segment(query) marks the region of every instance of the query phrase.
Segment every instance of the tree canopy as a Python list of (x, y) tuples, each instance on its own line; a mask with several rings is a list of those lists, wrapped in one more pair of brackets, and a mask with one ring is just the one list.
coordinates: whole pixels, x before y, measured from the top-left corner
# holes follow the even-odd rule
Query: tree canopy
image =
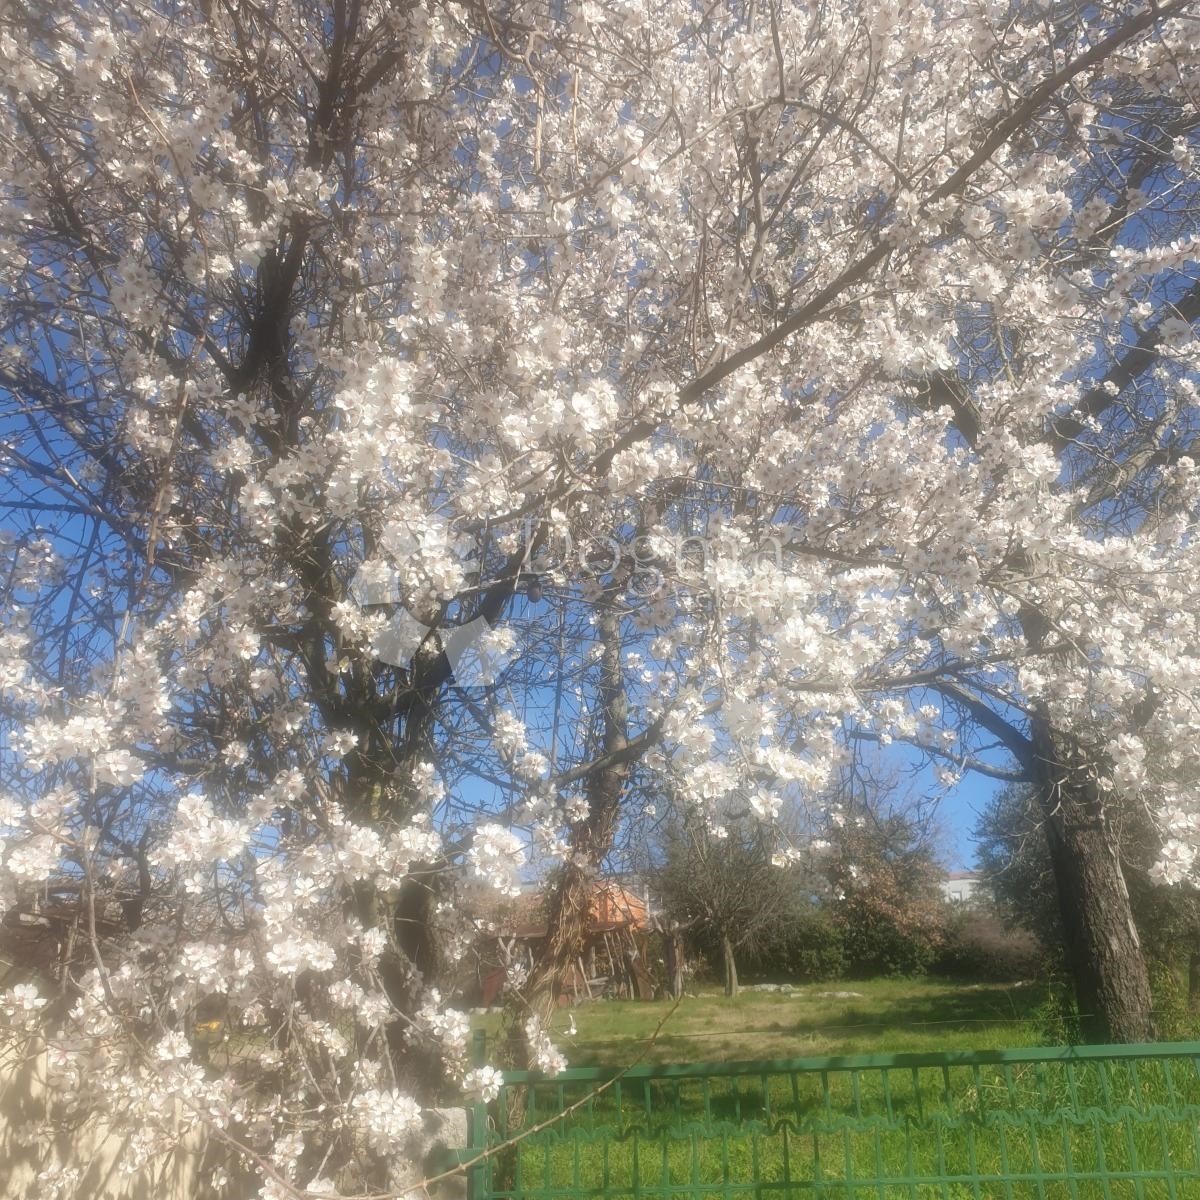
[[(0, 134), (9, 167), (0, 188), (0, 827), (0, 907), (54, 931), (59, 965), (3, 1000), (12, 1023), (48, 1037), (57, 1085), (128, 1123), (134, 1160), (152, 1153), (174, 1103), (195, 1112), (270, 1200), (318, 1187), (384, 1195), (408, 1179), (407, 1136), (447, 1087), (489, 1092), (495, 1072), (464, 1063), (466, 1022), (437, 987), (440, 961), (462, 952), (452, 887), (462, 873), (510, 890), (532, 862), (559, 861), (547, 960), (529, 983), (525, 1046), (534, 1061), (559, 1062), (540, 1021), (552, 974), (577, 951), (582, 896), (649, 781), (713, 823), (736, 795), (768, 836), (783, 803), (813, 806), (860, 742), (896, 747), (940, 770), (944, 787), (968, 771), (1032, 783), (1044, 809), (1080, 987), (1105, 1037), (1145, 1037), (1150, 1003), (1105, 810), (1136, 802), (1161, 829), (1160, 878), (1179, 881), (1200, 870), (1200, 807), (1190, 787), (1200, 753), (1200, 574), (1196, 539), (1200, 26), (1189, 1), (1042, 6), (978, 0), (834, 0), (707, 7), (680, 0), (457, 3), (452, 0), (98, 0), (77, 6), (33, 0), (0, 14)], [(214, 998), (257, 1031), (262, 1071), (204, 1069), (188, 1041), (189, 1016)]]

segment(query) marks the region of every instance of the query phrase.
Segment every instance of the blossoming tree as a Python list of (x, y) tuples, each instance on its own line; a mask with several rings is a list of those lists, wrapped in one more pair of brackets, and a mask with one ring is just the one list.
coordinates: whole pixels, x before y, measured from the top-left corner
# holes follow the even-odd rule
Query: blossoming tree
[[(539, 1022), (539, 1001), (578, 944), (580, 899), (620, 825), (636, 771), (654, 774), (702, 815), (738, 796), (769, 828), (782, 800), (818, 796), (856, 739), (909, 744), (953, 779), (964, 770), (1036, 781), (1044, 803), (1082, 1004), (1112, 1038), (1149, 1034), (1149, 992), (1105, 811), (1116, 802), (1146, 805), (1164, 828), (1163, 878), (1193, 871), (1200, 810), (1177, 782), (1195, 771), (1200, 677), (1195, 516), (1199, 24), (1186, 0), (1041, 10), (983, 0), (700, 6), (677, 0), (502, 4), (107, 0), (75, 7), (35, 1), (0, 18), (6, 175), (0, 212), (2, 517), (0, 905), (59, 931), (58, 965), (6, 999), (14, 1024), (38, 1030), (62, 1092), (132, 1125), (132, 1166), (161, 1148), (168, 1100), (194, 1112), (266, 1196), (404, 1191), (413, 1177), (406, 1138), (450, 1082), (489, 1091), (495, 1072), (463, 1062), (466, 1024), (436, 987), (453, 942), (453, 875), (465, 871), (511, 889), (528, 851), (562, 860), (548, 958), (530, 984), (527, 1048), (546, 1067), (561, 1061)], [(252, 1052), (226, 1069), (197, 1061), (187, 1022), (214, 998), (255, 1031)]]

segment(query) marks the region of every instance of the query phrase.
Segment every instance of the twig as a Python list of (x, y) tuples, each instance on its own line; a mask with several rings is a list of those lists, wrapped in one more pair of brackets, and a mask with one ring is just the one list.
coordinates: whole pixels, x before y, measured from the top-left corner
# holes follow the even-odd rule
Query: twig
[(384, 1193), (365, 1193), (344, 1197), (343, 1200), (400, 1200), (419, 1191), (428, 1196), (430, 1187), (445, 1180), (462, 1174), (484, 1161), (561, 1121), (611, 1088), (640, 1063), (657, 1042), (662, 1030), (681, 1004), (683, 997), (679, 997), (661, 1019), (636, 1056), (614, 1076), (553, 1116), (520, 1132), (499, 1145), (486, 1149), (476, 1156), (444, 1172), (407, 1186), (403, 1190)]

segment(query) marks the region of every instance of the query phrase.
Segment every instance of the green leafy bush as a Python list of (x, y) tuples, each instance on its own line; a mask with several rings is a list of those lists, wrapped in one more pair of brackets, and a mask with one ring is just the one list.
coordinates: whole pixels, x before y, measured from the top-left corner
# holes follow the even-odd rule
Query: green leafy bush
[(1038, 1040), (1043, 1046), (1076, 1045), (1083, 1040), (1079, 1010), (1075, 1000), (1073, 987), (1065, 976), (1055, 973), (1047, 979), (1045, 999), (1030, 1014), (1030, 1019), (1039, 1032)]
[(1160, 1040), (1182, 1041), (1193, 1040), (1200, 1036), (1200, 1013), (1191, 1011), (1188, 989), (1179, 971), (1160, 960), (1153, 960), (1150, 965), (1151, 985), (1153, 998), (1155, 1031)]
[(856, 906), (843, 921), (843, 941), (847, 962), (847, 974), (861, 978), (884, 976), (913, 976), (927, 974), (937, 958), (941, 930), (928, 924), (899, 924), (879, 910)]
[(843, 975), (847, 967), (842, 931), (823, 908), (815, 904), (807, 903), (792, 908), (767, 931), (755, 953), (747, 963), (747, 972), (763, 980), (804, 982), (834, 980)]

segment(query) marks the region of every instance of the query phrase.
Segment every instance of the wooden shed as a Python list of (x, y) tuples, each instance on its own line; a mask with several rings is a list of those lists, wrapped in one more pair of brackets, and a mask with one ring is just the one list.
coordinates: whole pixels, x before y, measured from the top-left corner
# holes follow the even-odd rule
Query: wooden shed
[[(617, 880), (601, 880), (595, 882), (583, 952), (564, 979), (558, 1002), (566, 1005), (603, 997), (623, 997), (652, 1000), (654, 990), (648, 964), (649, 937), (651, 932), (648, 898)], [(548, 932), (545, 915), (545, 895), (540, 892), (521, 897), (512, 907), (507, 921), (502, 915), (484, 950), (486, 959), (493, 964), (482, 980), (482, 1003), (486, 1008), (497, 1002), (513, 966), (530, 969), (537, 960)]]

